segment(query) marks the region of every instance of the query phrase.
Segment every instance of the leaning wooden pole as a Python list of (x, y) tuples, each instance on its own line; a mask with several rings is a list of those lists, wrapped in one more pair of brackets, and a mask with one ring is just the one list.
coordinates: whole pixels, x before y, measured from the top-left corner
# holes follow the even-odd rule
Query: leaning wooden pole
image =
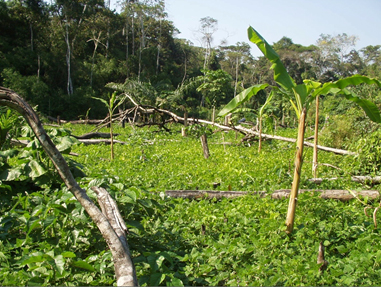
[(318, 135), (319, 117), (319, 96), (317, 96), (316, 99), (316, 103), (315, 122), (314, 143), (313, 151), (313, 155), (312, 170), (313, 178), (317, 178), (318, 157), (318, 147), (317, 149), (318, 141)]
[(43, 148), (53, 163), (61, 178), (65, 184), (84, 208), (101, 232), (103, 237), (107, 243), (113, 257), (116, 278), (118, 286), (137, 286), (138, 284), (134, 265), (131, 256), (127, 251), (125, 242), (121, 240), (107, 218), (88, 196), (85, 190), (81, 188), (74, 178), (65, 160), (51, 140), (44, 129), (36, 113), (28, 103), (16, 93), (4, 87), (0, 87), (0, 105), (9, 107), (20, 113), (26, 120), (32, 129)]
[(306, 114), (306, 110), (307, 109), (303, 108), (299, 120), (298, 136), (297, 141), (295, 163), (294, 176), (290, 195), (289, 199), (289, 203), (286, 221), (286, 233), (292, 233), (294, 224), (294, 220), (299, 188), (300, 178), (303, 160), (303, 154), (305, 126)]

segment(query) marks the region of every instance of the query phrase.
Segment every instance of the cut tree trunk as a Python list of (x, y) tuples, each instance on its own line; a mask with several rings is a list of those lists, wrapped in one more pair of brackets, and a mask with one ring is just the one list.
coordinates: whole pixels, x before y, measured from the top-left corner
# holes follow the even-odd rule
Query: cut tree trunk
[[(6, 88), (0, 87), (0, 105), (9, 107), (20, 113), (26, 120), (32, 129), (43, 148), (53, 163), (59, 175), (67, 187), (73, 194), (78, 201), (84, 208), (101, 232), (103, 237), (108, 245), (113, 257), (116, 278), (118, 286), (137, 286), (138, 283), (134, 266), (131, 256), (125, 249), (125, 242), (122, 241), (108, 219), (108, 215), (101, 212), (101, 211), (88, 196), (85, 190), (81, 188), (74, 178), (65, 160), (62, 155), (57, 149), (43, 128), (42, 124), (36, 113), (28, 103), (22, 98), (14, 92)], [(115, 205), (112, 210), (107, 210), (107, 214), (115, 212)], [(110, 205), (103, 206), (108, 209)]]
[(203, 149), (203, 154), (205, 159), (209, 158), (210, 154), (207, 140), (207, 136), (208, 135), (204, 134), (200, 137), (202, 147)]
[[(268, 193), (265, 191), (255, 191), (251, 192), (241, 191), (226, 191), (204, 190), (169, 190), (165, 192), (167, 196), (177, 198), (197, 199), (202, 198), (212, 199), (214, 198), (218, 199), (225, 198), (233, 198), (248, 195), (263, 197), (269, 196), (274, 199), (280, 199), (289, 197), (291, 189), (282, 189), (278, 190), (274, 190), (273, 193)], [(371, 190), (353, 191), (353, 194), (347, 190), (332, 190), (310, 189), (300, 189), (299, 193), (311, 192), (315, 192), (320, 193), (320, 197), (324, 199), (335, 199), (343, 201), (347, 201), (355, 198), (354, 193), (356, 196), (367, 197), (370, 199), (375, 199), (379, 198), (380, 194), (377, 190)]]

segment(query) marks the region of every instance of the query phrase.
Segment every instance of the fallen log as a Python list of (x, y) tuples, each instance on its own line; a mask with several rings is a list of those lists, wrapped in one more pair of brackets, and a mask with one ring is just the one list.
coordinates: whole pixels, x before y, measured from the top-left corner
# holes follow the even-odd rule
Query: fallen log
[(84, 119), (86, 120), (75, 120), (69, 121), (60, 119), (59, 121), (57, 118), (55, 118), (50, 116), (46, 117), (52, 122), (59, 123), (57, 122), (63, 123), (80, 124), (92, 124), (94, 125), (99, 124), (105, 121), (104, 119), (102, 120)]
[[(369, 176), (352, 176), (351, 179), (351, 181), (362, 183), (377, 184), (381, 183), (381, 176), (377, 176), (373, 177)], [(332, 181), (340, 179), (341, 178), (335, 177), (333, 178), (319, 178), (309, 179), (309, 181), (314, 183), (316, 184), (320, 184), (324, 181)]]
[[(332, 148), (323, 146), (317, 145), (317, 148), (324, 151), (332, 152), (336, 154), (345, 155), (357, 155), (357, 153), (345, 150)], [(265, 139), (273, 139), (278, 140), (295, 143), (297, 139), (283, 137), (274, 135), (270, 135), (264, 134), (262, 132), (261, 136)], [(244, 133), (259, 136), (259, 132), (254, 131), (250, 129), (245, 128), (241, 126), (235, 126), (235, 129)], [(304, 145), (309, 147), (313, 147), (314, 145), (315, 144), (305, 141), (304, 140)]]
[[(111, 137), (110, 133), (92, 132), (84, 134), (80, 136), (71, 135), (74, 137), (78, 139), (85, 139), (102, 138), (111, 138)], [(120, 134), (113, 134), (113, 136), (117, 136)]]
[[(113, 121), (119, 121), (126, 118), (128, 112), (133, 112), (136, 114), (137, 111), (147, 114), (151, 114), (156, 113), (164, 114), (170, 117), (173, 122), (182, 123), (184, 124), (185, 122), (211, 125), (225, 131), (237, 131), (245, 135), (259, 136), (259, 132), (252, 129), (246, 128), (240, 125), (236, 126), (232, 125), (225, 125), (210, 121), (199, 119), (194, 118), (190, 118), (184, 119), (184, 117), (181, 117), (170, 111), (158, 108), (152, 107), (142, 106), (135, 102), (133, 98), (127, 94), (126, 95), (135, 106), (136, 107), (127, 111), (117, 114), (113, 117)], [(317, 145), (317, 149), (325, 151), (330, 152), (341, 155), (357, 155), (357, 153), (345, 150), (333, 148)], [(61, 120), (62, 123), (66, 123), (68, 122), (72, 123), (95, 124), (103, 124), (102, 126), (109, 124), (109, 119), (107, 118), (102, 120), (88, 120), (66, 121)], [(262, 139), (269, 139), (278, 140), (295, 143), (297, 139), (284, 137), (274, 135), (270, 135), (261, 133)], [(304, 145), (308, 147), (313, 147), (315, 144), (305, 141), (304, 140)], [(157, 124), (164, 127), (164, 124), (172, 122), (167, 120)], [(57, 121), (57, 119), (51, 117), (47, 117), (53, 121)], [(144, 123), (139, 125), (144, 126)], [(134, 120), (136, 116), (135, 114)]]
[[(272, 193), (267, 193), (264, 191), (256, 191), (252, 192), (240, 191), (225, 191), (203, 190), (168, 190), (165, 192), (167, 196), (177, 198), (197, 199), (202, 198), (212, 199), (213, 198), (219, 199), (224, 198), (231, 198), (243, 196), (248, 195), (259, 195), (260, 197), (264, 197), (269, 196), (274, 199), (279, 199), (288, 197), (291, 191), (290, 189), (279, 189), (281, 190), (276, 190)], [(320, 197), (324, 199), (335, 199), (343, 201), (347, 201), (352, 199), (359, 196), (363, 197), (367, 197), (370, 199), (377, 199), (380, 195), (378, 191), (374, 190), (351, 191), (345, 190), (331, 190), (309, 189), (301, 189), (298, 193), (311, 192), (315, 192), (320, 193)]]
[[(102, 144), (100, 143), (107, 144), (111, 144), (111, 140), (107, 139), (78, 139), (78, 141), (86, 145), (97, 144)], [(122, 141), (116, 140), (114, 138), (113, 143), (123, 144), (121, 145), (127, 145), (128, 143)]]
[[(160, 113), (165, 114), (173, 119), (173, 121), (183, 123), (185, 122), (190, 123), (195, 123), (211, 125), (226, 131), (234, 130), (246, 135), (251, 134), (249, 135), (259, 136), (259, 132), (244, 127), (240, 125), (236, 126), (232, 125), (225, 125), (210, 121), (200, 119), (190, 118), (184, 119), (184, 117), (181, 117), (172, 112), (162, 109), (150, 107), (149, 109), (137, 104), (132, 97), (127, 94), (126, 95), (130, 100), (137, 108), (140, 111), (144, 113), (152, 113), (156, 112)], [(319, 145), (317, 145), (317, 148), (324, 151), (331, 152), (341, 155), (357, 155), (357, 153), (345, 150), (332, 148)], [(261, 133), (262, 139), (271, 139), (278, 140), (295, 143), (296, 139), (292, 138), (288, 138), (279, 136), (265, 134)], [(304, 145), (312, 148), (315, 144), (305, 141), (304, 140)]]

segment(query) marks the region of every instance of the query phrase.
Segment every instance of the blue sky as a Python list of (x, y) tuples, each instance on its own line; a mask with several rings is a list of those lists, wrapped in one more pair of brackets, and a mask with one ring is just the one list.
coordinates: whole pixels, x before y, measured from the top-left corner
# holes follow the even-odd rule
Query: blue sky
[[(257, 0), (165, 0), (166, 10), (168, 17), (181, 32), (177, 37), (187, 39), (199, 47), (201, 34), (197, 32), (200, 25), (200, 19), (208, 16), (218, 20), (218, 29), (214, 34), (213, 46), (218, 46), (224, 39), (229, 46), (240, 42), (249, 42), (247, 38), (247, 27), (252, 26), (270, 43), (276, 42), (284, 36), (291, 38), (295, 43), (307, 46), (315, 43), (321, 34), (337, 35), (343, 33), (359, 37), (356, 48), (357, 50), (369, 45), (381, 45), (381, 0)], [(262, 55), (253, 43), (252, 55), (257, 56)]]

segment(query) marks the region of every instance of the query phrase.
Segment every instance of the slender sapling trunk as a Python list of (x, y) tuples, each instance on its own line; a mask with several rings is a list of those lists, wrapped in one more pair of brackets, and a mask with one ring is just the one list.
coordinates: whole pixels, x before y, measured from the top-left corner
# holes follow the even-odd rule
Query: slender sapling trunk
[(314, 144), (313, 153), (313, 161), (312, 168), (313, 178), (317, 178), (318, 157), (318, 151), (317, 147), (318, 141), (318, 133), (319, 115), (319, 96), (317, 96), (316, 99), (316, 104), (315, 123)]
[(114, 154), (113, 139), (113, 132), (112, 117), (112, 113), (111, 110), (109, 114), (110, 120), (110, 137), (111, 143), (110, 141), (111, 153), (111, 160), (115, 159), (114, 158)]
[(258, 153), (262, 152), (261, 151), (262, 145), (262, 117), (259, 117), (259, 138)]

